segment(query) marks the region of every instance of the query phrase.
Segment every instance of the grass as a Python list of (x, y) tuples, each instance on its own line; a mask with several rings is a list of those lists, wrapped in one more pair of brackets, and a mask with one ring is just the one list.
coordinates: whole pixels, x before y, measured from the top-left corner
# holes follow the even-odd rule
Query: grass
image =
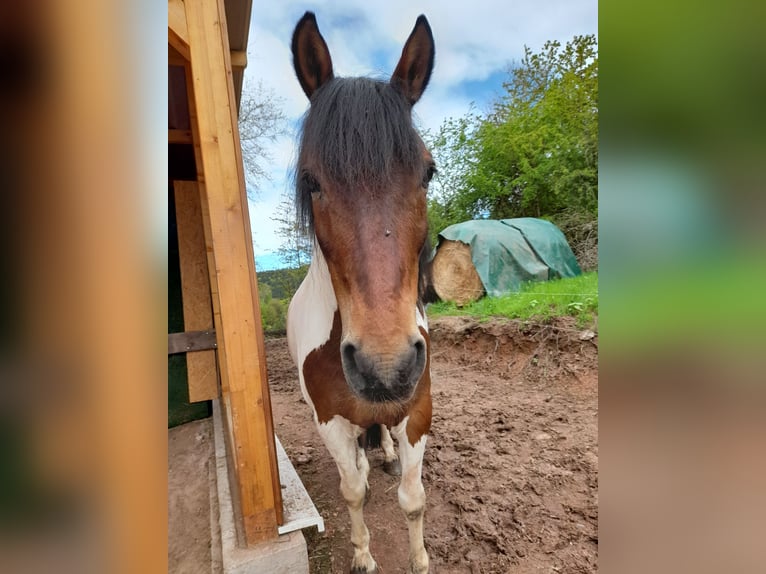
[(623, 269), (610, 270), (609, 295), (604, 304), (608, 309), (599, 325), (600, 333), (608, 332), (604, 349), (608, 356), (635, 355), (642, 352), (677, 353), (679, 349), (714, 349), (716, 353), (732, 353), (744, 359), (740, 367), (752, 360), (763, 361), (766, 338), (766, 298), (764, 294), (766, 275), (763, 252), (742, 249), (722, 255), (710, 255), (702, 262), (682, 262), (662, 267), (658, 265), (649, 272), (639, 269), (629, 273)]
[(431, 304), (428, 309), (429, 316), (446, 316), (463, 315), (474, 316), (484, 320), (497, 316), (523, 320), (533, 319), (545, 322), (554, 317), (563, 316), (574, 316), (579, 327), (584, 327), (592, 323), (598, 312), (598, 272), (590, 272), (577, 277), (541, 282), (532, 282), (524, 284), (520, 292), (507, 294), (501, 297), (486, 297), (459, 308), (452, 302), (442, 302)]

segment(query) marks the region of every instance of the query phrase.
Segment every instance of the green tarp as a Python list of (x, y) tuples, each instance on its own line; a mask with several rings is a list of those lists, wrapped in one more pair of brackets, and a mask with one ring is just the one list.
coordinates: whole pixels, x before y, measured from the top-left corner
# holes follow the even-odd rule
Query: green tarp
[(470, 246), (473, 263), (488, 295), (498, 296), (508, 292), (518, 291), (523, 282), (548, 280), (563, 277), (572, 277), (581, 274), (581, 270), (562, 232), (553, 224), (545, 220), (533, 218), (515, 218), (499, 220), (473, 220), (450, 226), (439, 233), (439, 242), (446, 240), (459, 241)]

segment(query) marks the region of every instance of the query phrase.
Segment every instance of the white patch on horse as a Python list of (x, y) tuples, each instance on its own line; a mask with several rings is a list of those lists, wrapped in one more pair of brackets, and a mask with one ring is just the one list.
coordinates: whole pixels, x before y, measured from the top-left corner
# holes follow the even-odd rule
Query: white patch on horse
[(316, 412), (305, 385), (303, 371), (303, 364), (307, 356), (314, 350), (328, 341), (331, 333), (334, 316), (338, 306), (327, 265), (321, 250), (315, 240), (310, 267), (306, 276), (293, 297), (288, 309), (287, 320), (287, 333), (288, 347), (293, 360), (298, 368), (301, 389), (304, 398), (311, 407), (316, 420)]
[(409, 572), (416, 574), (424, 574), (428, 572), (429, 559), (424, 546), (423, 535), (423, 521), (426, 497), (422, 482), (422, 464), (426, 445), (427, 435), (423, 434), (414, 445), (410, 445), (406, 432), (409, 415), (401, 423), (390, 430), (396, 438), (399, 446), (399, 456), (402, 474), (398, 494), (399, 504), (407, 519), (409, 535)]
[(363, 431), (361, 427), (351, 424), (346, 418), (336, 415), (329, 421), (317, 426), (324, 443), (336, 463), (340, 476), (340, 491), (348, 506), (351, 522), (351, 541), (354, 548), (352, 567), (368, 572), (374, 572), (376, 564), (370, 553), (369, 546), (370, 536), (363, 517), (363, 509), (368, 483), (369, 463), (363, 449), (358, 446), (357, 439)]
[(422, 311), (420, 306), (416, 306), (416, 319), (418, 327), (423, 327), (426, 332), (430, 331), (429, 330), (427, 317), (424, 310)]

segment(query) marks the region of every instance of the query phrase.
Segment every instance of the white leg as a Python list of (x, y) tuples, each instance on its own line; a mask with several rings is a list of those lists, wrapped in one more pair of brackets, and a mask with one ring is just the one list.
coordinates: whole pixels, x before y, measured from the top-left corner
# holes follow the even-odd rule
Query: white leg
[(429, 559), (424, 546), (423, 535), (423, 521), (425, 505), (425, 492), (421, 481), (422, 464), (426, 441), (426, 435), (422, 436), (414, 446), (409, 443), (406, 433), (406, 427), (407, 417), (403, 422), (392, 430), (398, 441), (402, 476), (398, 492), (399, 503), (406, 516), (408, 524), (410, 549), (408, 574), (427, 574), (429, 567)]
[(384, 465), (384, 471), (389, 474), (395, 476), (401, 476), (401, 466), (398, 457), (394, 448), (394, 443), (390, 433), (386, 426), (381, 424), (381, 446), (384, 452), (384, 456), (385, 460)]
[(351, 567), (351, 572), (361, 574), (375, 572), (376, 564), (369, 551), (369, 532), (363, 520), (363, 508), (366, 491), (368, 487), (367, 479), (369, 464), (363, 449), (358, 448), (357, 438), (361, 432), (361, 428), (351, 424), (345, 419), (336, 416), (327, 423), (318, 425), (319, 431), (329, 452), (335, 461), (340, 475), (340, 491), (348, 506), (351, 522), (351, 541), (354, 548), (354, 556)]

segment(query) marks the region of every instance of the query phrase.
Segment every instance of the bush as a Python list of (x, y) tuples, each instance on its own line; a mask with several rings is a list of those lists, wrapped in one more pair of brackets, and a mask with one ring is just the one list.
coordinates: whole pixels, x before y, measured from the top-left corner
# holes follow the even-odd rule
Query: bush
[(598, 270), (598, 223), (597, 214), (571, 209), (560, 213), (550, 219), (564, 234), (583, 272)]
[(286, 329), (286, 318), (287, 308), (289, 304), (289, 300), (273, 299), (271, 287), (267, 284), (263, 283), (259, 285), (259, 296), (262, 325), (264, 332), (284, 332)]

